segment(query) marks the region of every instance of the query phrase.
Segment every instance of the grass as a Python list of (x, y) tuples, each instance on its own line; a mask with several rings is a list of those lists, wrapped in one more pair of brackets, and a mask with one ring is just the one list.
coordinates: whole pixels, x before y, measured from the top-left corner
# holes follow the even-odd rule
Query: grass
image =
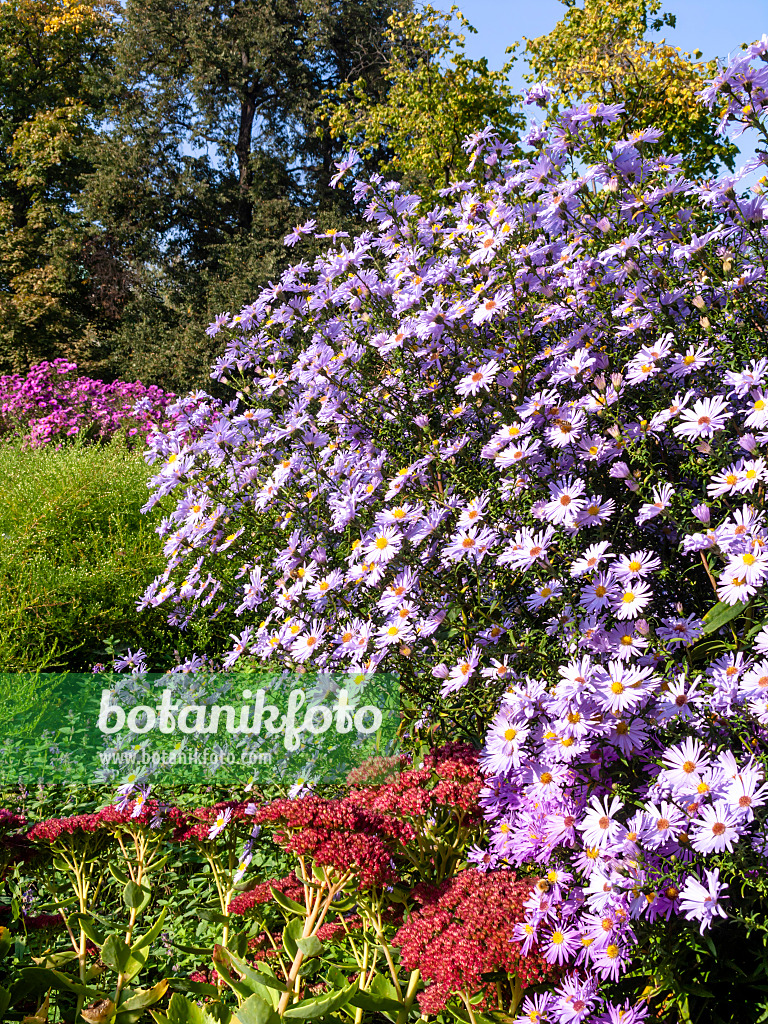
[(76, 443), (62, 448), (24, 449), (19, 443), (0, 446), (0, 672), (62, 667), (72, 671), (89, 670), (94, 662), (107, 662), (111, 645), (141, 647), (149, 654), (152, 667), (166, 668), (193, 650), (212, 654), (227, 633), (224, 623), (217, 625), (217, 635), (207, 623), (187, 634), (167, 625), (165, 610), (151, 609), (138, 613), (135, 605), (146, 587), (165, 565), (155, 528), (162, 513), (158, 506), (147, 516), (139, 511), (148, 498), (147, 482), (151, 472), (139, 453), (129, 451), (119, 436), (103, 447)]

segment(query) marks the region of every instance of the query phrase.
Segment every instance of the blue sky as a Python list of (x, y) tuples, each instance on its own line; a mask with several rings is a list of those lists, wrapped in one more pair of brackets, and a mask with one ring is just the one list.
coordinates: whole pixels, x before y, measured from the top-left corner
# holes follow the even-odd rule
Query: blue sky
[[(687, 51), (702, 50), (702, 59), (725, 58), (743, 42), (751, 42), (768, 32), (768, 0), (669, 0), (661, 9), (677, 16), (677, 24), (675, 30), (665, 29), (662, 34), (667, 41)], [(565, 13), (565, 7), (557, 0), (460, 0), (457, 5), (477, 31), (477, 35), (468, 35), (466, 51), (469, 57), (487, 57), (492, 68), (499, 68), (505, 61), (505, 48), (525, 36), (531, 38), (547, 33)], [(753, 141), (748, 135), (737, 141), (745, 158), (753, 153)], [(515, 87), (523, 87), (522, 75), (525, 69), (519, 60), (512, 77)], [(450, 2), (432, 0), (433, 5), (448, 10)]]

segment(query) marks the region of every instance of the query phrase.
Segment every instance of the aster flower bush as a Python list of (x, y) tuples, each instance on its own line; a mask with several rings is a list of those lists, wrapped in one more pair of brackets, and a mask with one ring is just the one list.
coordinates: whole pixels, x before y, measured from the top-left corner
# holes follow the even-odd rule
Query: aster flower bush
[[(239, 390), (229, 405), (197, 393), (174, 406), (175, 427), (152, 436), (148, 458), (157, 468), (150, 505), (172, 493), (179, 503), (162, 525), (168, 569), (144, 595), (143, 605), (170, 604), (175, 622), (228, 606), (244, 619), (227, 663), (245, 657), (364, 671), (397, 668), (424, 721), (476, 712), (487, 730), (482, 765), (490, 778), (481, 800), (490, 828), (490, 844), (474, 856), (482, 868), (551, 869), (550, 888), (532, 895), (515, 939), (561, 969), (560, 981), (520, 1018), (565, 1021), (640, 1019), (644, 1010), (606, 1002), (606, 985), (627, 976), (645, 932), (659, 922), (682, 919), (701, 932), (750, 901), (749, 880), (764, 862), (766, 681), (768, 666), (765, 443), (768, 439), (765, 197), (739, 191), (741, 177), (766, 159), (762, 153), (738, 174), (703, 182), (686, 180), (676, 160), (656, 151), (654, 129), (611, 143), (603, 130), (620, 110), (602, 104), (565, 111), (553, 125), (533, 125), (522, 161), (487, 129), (468, 140), (473, 178), (445, 190), (435, 210), (377, 177), (354, 184), (370, 228), (353, 240), (340, 239), (314, 264), (299, 262), (227, 324), (230, 341), (213, 374)], [(761, 125), (766, 93), (768, 37), (732, 61), (701, 96), (729, 128), (735, 121)]]

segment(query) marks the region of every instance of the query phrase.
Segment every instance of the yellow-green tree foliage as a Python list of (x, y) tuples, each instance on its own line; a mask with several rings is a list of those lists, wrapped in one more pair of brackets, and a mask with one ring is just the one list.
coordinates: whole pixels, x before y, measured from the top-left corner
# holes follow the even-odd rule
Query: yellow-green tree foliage
[(397, 178), (426, 199), (464, 173), (468, 160), (461, 144), (468, 135), (491, 124), (504, 136), (516, 141), (524, 120), (520, 112), (520, 99), (507, 82), (512, 60), (499, 71), (489, 71), (487, 59), (473, 60), (465, 55), (465, 36), (450, 28), (453, 16), (466, 31), (476, 31), (455, 7), (447, 14), (427, 6), (418, 12), (390, 17), (386, 37), (389, 49), (383, 89), (374, 95), (361, 80), (345, 84), (326, 99), (323, 116), (335, 138), (343, 138), (384, 175)]
[(652, 125), (664, 133), (659, 146), (667, 152), (681, 155), (685, 171), (695, 175), (715, 172), (720, 160), (732, 168), (736, 148), (715, 135), (715, 123), (695, 97), (706, 81), (716, 73), (716, 61), (700, 62), (701, 52), (686, 53), (662, 40), (648, 40), (648, 33), (675, 26), (674, 14), (660, 13), (662, 0), (585, 0), (582, 7), (573, 0), (561, 0), (568, 12), (549, 34), (526, 41), (525, 54), (532, 71), (528, 81), (546, 83), (556, 92), (552, 112), (583, 102), (622, 103), (627, 108), (616, 130), (624, 135)]
[(109, 63), (111, 23), (115, 2), (86, 3), (69, 0), (0, 0), (0, 277), (0, 367), (23, 368), (37, 358), (65, 354), (82, 335), (88, 307), (86, 239), (74, 205), (83, 175), (90, 169), (86, 148), (94, 132), (94, 116), (103, 106), (105, 74)]

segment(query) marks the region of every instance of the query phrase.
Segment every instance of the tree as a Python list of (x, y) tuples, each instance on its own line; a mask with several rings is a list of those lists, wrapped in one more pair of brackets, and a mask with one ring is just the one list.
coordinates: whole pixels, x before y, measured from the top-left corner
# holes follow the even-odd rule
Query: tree
[(390, 53), (384, 74), (386, 90), (374, 93), (362, 79), (344, 84), (328, 97), (323, 110), (332, 135), (357, 149), (385, 175), (395, 176), (426, 199), (466, 171), (468, 158), (461, 146), (466, 136), (489, 125), (514, 141), (524, 121), (519, 109), (520, 101), (507, 82), (512, 59), (499, 71), (489, 71), (486, 59), (472, 60), (465, 55), (465, 36), (453, 31), (450, 24), (454, 15), (466, 31), (476, 31), (454, 6), (449, 15), (427, 6), (421, 11), (389, 18), (386, 36)]
[(582, 8), (573, 0), (561, 0), (568, 12), (549, 34), (526, 41), (525, 55), (532, 69), (528, 81), (546, 83), (556, 92), (549, 113), (583, 102), (623, 103), (626, 111), (616, 123), (617, 138), (647, 127), (655, 127), (663, 132), (659, 147), (668, 154), (680, 154), (685, 172), (697, 176), (714, 173), (721, 162), (732, 169), (737, 148), (715, 135), (716, 124), (695, 97), (717, 70), (716, 61), (700, 62), (701, 52), (687, 53), (665, 42), (646, 39), (647, 33), (675, 27), (675, 15), (661, 12), (661, 0), (585, 0)]
[(341, 147), (327, 132), (315, 135), (317, 106), (323, 93), (354, 74), (373, 84), (381, 66), (382, 28), (394, 7), (407, 9), (410, 0), (180, 0), (126, 0), (114, 74), (121, 91), (111, 130), (102, 137), (83, 202), (90, 218), (108, 234), (133, 282), (131, 303), (117, 329), (104, 335), (105, 368), (178, 389), (207, 381), (207, 369), (220, 343), (206, 338), (202, 327), (223, 308), (235, 308), (281, 269), (288, 257), (282, 240), (298, 220), (317, 215), (327, 228), (345, 225), (352, 209), (347, 197), (327, 187)]
[(66, 0), (4, 0), (0, 6), (0, 364), (5, 369), (21, 369), (39, 357), (72, 352), (90, 320), (98, 317), (98, 299), (88, 261), (94, 265), (85, 224), (73, 206), (84, 174), (89, 170), (88, 146), (107, 98), (106, 84), (112, 56), (112, 1), (89, 3)]

